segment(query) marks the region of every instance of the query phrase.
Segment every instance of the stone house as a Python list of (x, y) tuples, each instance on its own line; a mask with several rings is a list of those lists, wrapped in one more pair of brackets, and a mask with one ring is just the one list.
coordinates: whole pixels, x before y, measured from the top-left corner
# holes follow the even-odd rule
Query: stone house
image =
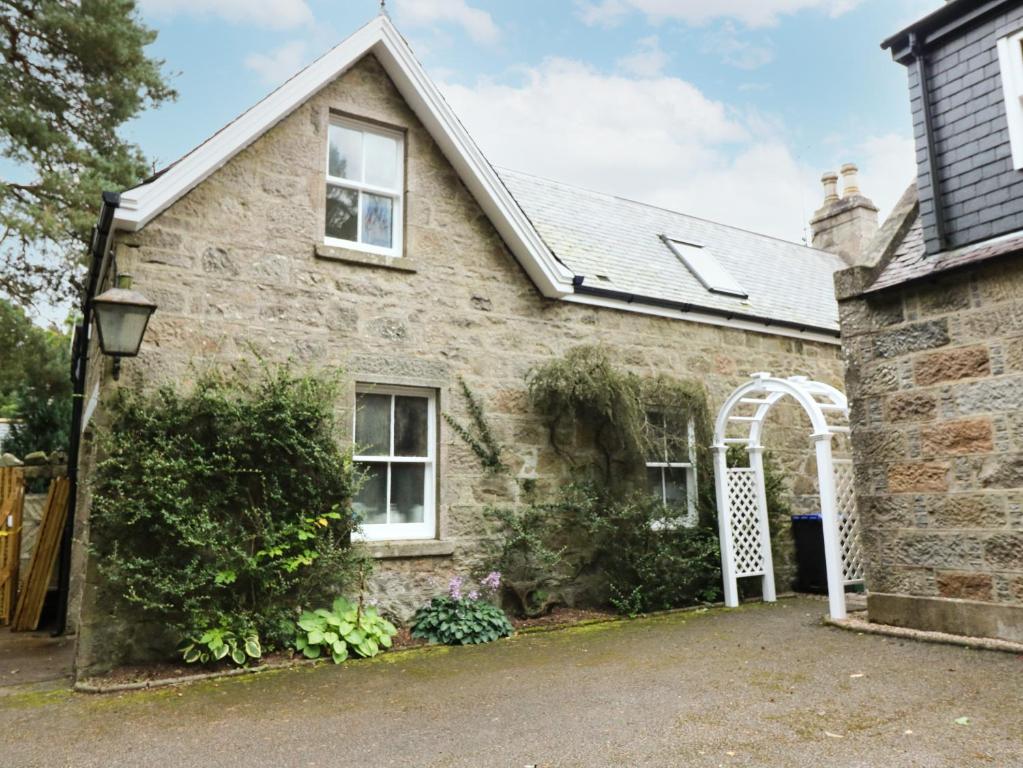
[(1023, 46), (1023, 3), (956, 0), (885, 41), (895, 60), (908, 68), (919, 176), (854, 267), (836, 275), (846, 372), (846, 389), (852, 403), (852, 437), (867, 576), (869, 617), (874, 621), (925, 629), (1023, 641)]
[[(552, 492), (568, 472), (548, 443), (547, 430), (526, 404), (525, 377), (531, 367), (584, 343), (603, 343), (619, 363), (642, 375), (664, 373), (705, 383), (711, 410), (753, 371), (806, 376), (840, 386), (842, 375), (832, 273), (847, 263), (833, 254), (657, 208), (490, 166), (388, 19), (381, 15), (187, 155), (146, 182), (104, 203), (111, 225), (107, 285), (115, 272), (133, 274), (135, 286), (159, 304), (137, 359), (127, 361), (121, 386), (141, 375), (148, 384), (190, 378), (198, 366), (243, 356), (249, 341), (271, 358), (342, 367), (351, 378), (346, 405), (371, 478), (357, 501), (365, 514), (364, 534), (378, 563), (372, 587), (386, 607), (403, 617), (478, 561), (482, 511), (487, 504), (516, 501), (523, 479)], [(461, 376), (480, 398), (506, 451), (510, 477), (486, 477), (476, 458), (439, 416), (466, 417), (456, 384)], [(797, 492), (812, 493), (806, 425), (795, 408), (778, 412), (769, 440)], [(91, 582), (73, 591), (71, 617), (80, 627), (80, 666), (88, 667), (105, 653), (95, 634), (104, 617)], [(94, 354), (81, 466), (87, 479), (94, 424), (101, 423), (112, 382), (109, 362)], [(664, 499), (693, 498), (696, 483), (707, 482), (683, 455), (651, 468)], [(94, 573), (87, 566), (89, 486), (84, 481), (77, 502), (75, 572)], [(823, 213), (817, 224), (841, 242), (844, 224)]]

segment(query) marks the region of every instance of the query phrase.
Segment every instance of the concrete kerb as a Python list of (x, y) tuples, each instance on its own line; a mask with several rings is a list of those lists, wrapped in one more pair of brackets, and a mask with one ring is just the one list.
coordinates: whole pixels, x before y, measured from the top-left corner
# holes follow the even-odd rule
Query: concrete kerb
[[(110, 694), (170, 687), (239, 676), (256, 674), (328, 663), (329, 659), (309, 659), (299, 658), (282, 662), (251, 667), (222, 670), (170, 678), (162, 678), (104, 685), (88, 679), (75, 681), (72, 686), (73, 692), (89, 694)], [(723, 601), (642, 614), (636, 617), (612, 616), (571, 623), (527, 627), (516, 632), (518, 636), (533, 635), (571, 630), (577, 628), (620, 623), (634, 619), (646, 619), (690, 613), (700, 614), (725, 607)], [(403, 656), (447, 650), (448, 646), (424, 645), (387, 652), (374, 658), (393, 661)], [(793, 593), (779, 594), (779, 600), (795, 597)], [(761, 604), (760, 599), (748, 599), (745, 604)]]
[(839, 620), (824, 617), (823, 624), (858, 633), (889, 636), (929, 643), (951, 645), (979, 650), (986, 650), (1023, 655), (1023, 644), (1000, 639), (959, 635), (872, 623), (867, 620), (865, 612), (851, 615), (845, 619)]

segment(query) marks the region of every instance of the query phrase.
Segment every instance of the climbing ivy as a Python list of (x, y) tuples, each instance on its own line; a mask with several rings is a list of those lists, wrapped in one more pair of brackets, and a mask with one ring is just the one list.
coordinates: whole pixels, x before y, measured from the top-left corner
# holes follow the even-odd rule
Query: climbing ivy
[(462, 425), (448, 413), (443, 413), (443, 418), (457, 435), (466, 443), (479, 459), (485, 470), (492, 473), (499, 473), (507, 471), (507, 466), (503, 463), (501, 446), (494, 435), (484, 412), (482, 402), (472, 391), (463, 378), (459, 377), (459, 385), (470, 419), (469, 426)]

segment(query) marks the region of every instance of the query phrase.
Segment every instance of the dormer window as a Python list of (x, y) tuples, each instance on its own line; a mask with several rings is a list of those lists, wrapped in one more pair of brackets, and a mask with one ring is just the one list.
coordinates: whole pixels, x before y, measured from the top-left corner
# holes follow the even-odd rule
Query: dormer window
[(998, 40), (998, 48), (1000, 68), (1014, 169), (1023, 170), (1023, 30)]
[(401, 133), (335, 117), (329, 125), (326, 179), (325, 244), (390, 256), (402, 256), (402, 214), (404, 179), (404, 141)]

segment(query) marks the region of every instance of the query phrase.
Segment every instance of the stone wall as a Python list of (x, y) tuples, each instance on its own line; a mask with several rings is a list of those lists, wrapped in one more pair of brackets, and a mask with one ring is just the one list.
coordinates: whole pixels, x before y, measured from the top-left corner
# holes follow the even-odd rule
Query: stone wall
[[(481, 399), (498, 438), (505, 444), (510, 475), (497, 479), (485, 476), (473, 452), (439, 419), (439, 541), (376, 545), (380, 558), (372, 586), (388, 609), (403, 617), (446, 585), (452, 574), (465, 574), (479, 561), (484, 506), (517, 500), (523, 479), (534, 480), (541, 493), (551, 493), (570, 476), (548, 442), (547, 430), (528, 409), (524, 381), (529, 368), (584, 343), (604, 343), (618, 363), (642, 375), (665, 373), (706, 383), (713, 409), (752, 371), (768, 370), (781, 375), (805, 374), (840, 386), (841, 368), (838, 346), (549, 300), (540, 295), (375, 59), (367, 57), (137, 233), (117, 235), (118, 268), (135, 274), (135, 286), (159, 303), (138, 359), (126, 362), (120, 385), (175, 380), (186, 384), (205, 366), (223, 364), (256, 351), (272, 359), (292, 358), (301, 364), (344, 367), (353, 385), (344, 409), (352, 406), (355, 381), (372, 381), (429, 387), (437, 391), (439, 409), (464, 422), (468, 418), (456, 384), (460, 375)], [(322, 246), (326, 128), (331, 110), (384, 123), (407, 131), (405, 258), (398, 263)], [(778, 409), (768, 439), (785, 468), (800, 467), (811, 447), (797, 407)], [(101, 664), (105, 650), (93, 637), (103, 615), (91, 587), (84, 599), (80, 666)], [(84, 494), (79, 512), (87, 519), (88, 499)], [(114, 385), (104, 377), (104, 398)]]
[(856, 296), (840, 301), (847, 389), (852, 405), (852, 433), (867, 570), (870, 615), (876, 620), (945, 631), (1023, 639), (1023, 262), (1018, 258), (869, 298)]

